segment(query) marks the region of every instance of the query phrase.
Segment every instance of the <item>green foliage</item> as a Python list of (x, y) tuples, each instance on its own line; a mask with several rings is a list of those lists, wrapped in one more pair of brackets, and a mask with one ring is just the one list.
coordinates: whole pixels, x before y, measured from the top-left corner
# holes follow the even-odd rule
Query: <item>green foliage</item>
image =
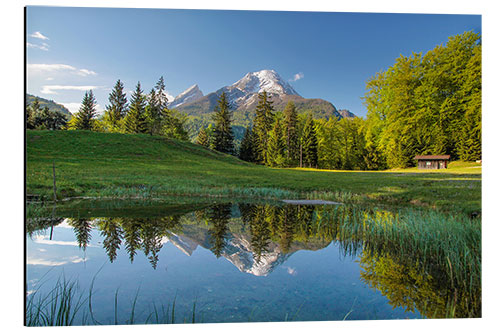
[(274, 120), (273, 107), (273, 103), (270, 99), (265, 91), (258, 95), (259, 100), (255, 111), (256, 113), (254, 120), (253, 131), (256, 139), (255, 143), (256, 161), (260, 163), (264, 163), (267, 156), (266, 152), (267, 148), (268, 133), (272, 128)]
[(466, 161), (481, 160), (481, 137), (482, 133), (481, 126), (481, 54), (481, 46), (474, 49), (474, 53), (467, 64), (466, 70), (467, 74), (463, 89), (464, 106), (465, 113), (462, 125), (462, 130), (459, 134), (457, 146), (458, 154), (461, 160)]
[(148, 104), (145, 110), (148, 132), (152, 135), (161, 135), (165, 132), (176, 132), (175, 128), (173, 129), (165, 129), (165, 125), (168, 125), (175, 122), (168, 118), (170, 115), (167, 107), (168, 105), (168, 99), (166, 95), (164, 80), (162, 75), (153, 89), (152, 88), (150, 93), (148, 97)]
[(108, 197), (137, 197), (141, 198), (162, 197), (169, 194), (194, 196), (263, 197), (283, 198), (306, 197), (361, 203), (377, 201), (389, 204), (432, 206), (443, 210), (474, 212), (481, 211), (481, 167), (474, 163), (452, 162), (448, 169), (432, 171), (414, 169), (385, 172), (355, 172), (273, 169), (247, 163), (229, 155), (206, 149), (198, 145), (167, 138), (142, 134), (101, 133), (84, 131), (38, 131), (28, 130), (26, 140), (26, 187), (27, 193), (38, 195), (45, 200), (53, 200), (52, 162), (56, 163), (58, 198), (79, 196)]
[(124, 91), (124, 87), (123, 83), (118, 79), (113, 89), (109, 95), (109, 100), (110, 104), (106, 106), (106, 110), (103, 117), (103, 121), (104, 125), (108, 131), (113, 132), (121, 132), (121, 122), (127, 113), (127, 100), (126, 95)]
[(185, 141), (189, 141), (189, 136), (185, 128), (186, 119), (186, 115), (181, 113), (174, 109), (170, 109), (164, 108), (162, 112), (162, 130), (161, 135), (166, 137)]
[(255, 137), (253, 133), (252, 129), (249, 125), (246, 129), (245, 134), (241, 143), (240, 149), (239, 152), (239, 158), (245, 161), (252, 162), (256, 161), (255, 151), (254, 146), (255, 148)]
[(208, 134), (206, 129), (204, 128), (200, 129), (200, 130), (196, 140), (196, 143), (203, 146), (208, 148), (210, 146), (210, 142)]
[(302, 166), (317, 167), (318, 163), (318, 146), (316, 132), (316, 127), (313, 120), (312, 115), (308, 115), (308, 116), (303, 127), (301, 139), (301, 158)]
[(26, 109), (26, 129), (38, 129), (59, 130), (65, 128), (68, 121), (68, 118), (64, 114), (55, 111), (51, 111), (48, 106), (44, 106), (42, 110), (40, 102), (36, 97), (33, 102)]
[(231, 125), (232, 117), (228, 101), (227, 100), (224, 91), (219, 98), (217, 105), (214, 109), (213, 120), (215, 124), (214, 129), (213, 141), (213, 145), (214, 149), (221, 152), (230, 154), (234, 153), (234, 137)]
[(298, 121), (298, 116), (296, 108), (294, 103), (291, 100), (286, 106), (283, 112), (284, 118), (284, 126), (286, 146), (286, 158), (288, 166), (297, 166), (299, 158), (299, 144)]
[(125, 133), (146, 133), (147, 131), (146, 115), (145, 111), (146, 107), (146, 97), (143, 93), (141, 86), (139, 81), (136, 86), (136, 90), (132, 93), (129, 109), (124, 119), (123, 125)]
[(96, 100), (93, 94), (92, 90), (85, 92), (85, 94), (82, 103), (78, 113), (74, 117), (70, 123), (70, 129), (91, 130), (94, 128), (94, 124), (96, 112)]
[(268, 145), (266, 151), (266, 165), (273, 167), (281, 167), (285, 166), (286, 162), (286, 154), (285, 156), (286, 143), (283, 134), (283, 130), (280, 118), (276, 117), (273, 128), (269, 133), (268, 141)]
[(341, 149), (343, 148), (341, 138), (338, 121), (332, 118), (327, 121), (320, 120), (317, 127), (318, 147), (318, 167), (324, 169), (341, 169), (344, 164), (341, 157)]
[(402, 56), (397, 59), (395, 64), (384, 72), (378, 73), (367, 82), (367, 91), (365, 99), (370, 137), (370, 150), (378, 153), (390, 168), (413, 166), (413, 156), (423, 154), (450, 154), (453, 159), (459, 158), (470, 160), (481, 156), (480, 140), (481, 88), (481, 48), (479, 35), (472, 32), (466, 32), (450, 38), (445, 46), (440, 45), (423, 55), (415, 53), (408, 57)]
[(166, 94), (165, 87), (164, 79), (163, 76), (161, 76), (155, 86), (154, 89), (156, 89), (156, 95), (155, 93), (156, 101), (156, 105), (162, 110), (168, 107), (168, 98)]

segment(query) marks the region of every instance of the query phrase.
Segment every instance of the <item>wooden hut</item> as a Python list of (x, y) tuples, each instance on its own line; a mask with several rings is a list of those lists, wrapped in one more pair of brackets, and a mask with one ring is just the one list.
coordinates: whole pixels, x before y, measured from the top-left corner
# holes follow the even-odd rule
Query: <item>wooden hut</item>
[(448, 162), (450, 158), (450, 155), (418, 155), (413, 159), (417, 160), (418, 165), (418, 169), (443, 169), (447, 168)]

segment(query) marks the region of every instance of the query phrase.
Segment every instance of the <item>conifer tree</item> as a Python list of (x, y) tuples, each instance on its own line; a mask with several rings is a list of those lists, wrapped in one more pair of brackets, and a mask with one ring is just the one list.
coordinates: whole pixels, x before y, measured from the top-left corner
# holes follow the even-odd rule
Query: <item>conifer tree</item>
[(35, 117), (35, 124), (36, 128), (51, 130), (59, 130), (65, 127), (67, 123), (67, 119), (66, 116), (58, 112), (50, 111), (46, 105), (42, 110), (37, 113)]
[(196, 141), (196, 143), (203, 146), (208, 148), (210, 144), (209, 139), (209, 137), (206, 129), (205, 128), (201, 128), (199, 132)]
[(281, 167), (285, 165), (285, 152), (286, 144), (283, 136), (283, 132), (281, 124), (280, 118), (277, 117), (274, 123), (273, 129), (269, 132), (268, 145), (266, 152), (266, 165), (273, 167)]
[(317, 167), (318, 158), (318, 154), (317, 149), (318, 148), (316, 132), (314, 122), (312, 115), (308, 115), (303, 130), (301, 139), (302, 149), (302, 155), (303, 165), (310, 167)]
[(168, 107), (168, 99), (165, 88), (164, 79), (162, 75), (155, 86), (151, 91), (148, 97), (148, 105), (146, 109), (146, 117), (149, 131), (151, 135), (156, 134), (166, 135), (167, 132), (174, 132), (170, 126), (177, 121), (170, 119), (171, 113)]
[(155, 86), (156, 92), (156, 105), (160, 108), (158, 109), (162, 110), (168, 107), (168, 98), (166, 93), (164, 80), (163, 76), (161, 76)]
[(160, 134), (161, 130), (161, 117), (162, 113), (160, 108), (158, 104), (156, 91), (152, 88), (148, 97), (147, 98), (147, 105), (145, 109), (145, 116), (147, 125), (147, 129), (150, 135)]
[(258, 95), (259, 100), (258, 104), (256, 108), (256, 114), (254, 120), (254, 124), (253, 129), (255, 137), (255, 151), (256, 161), (260, 163), (265, 163), (268, 137), (268, 133), (272, 128), (274, 115), (273, 113), (274, 109), (272, 105), (273, 103), (269, 98), (265, 91)]
[(122, 82), (118, 80), (115, 85), (112, 91), (109, 95), (109, 100), (110, 104), (106, 106), (106, 110), (104, 116), (104, 121), (109, 130), (113, 132), (118, 131), (120, 126), (120, 122), (125, 116), (127, 112), (127, 100), (126, 95), (124, 91), (124, 86)]
[(124, 120), (124, 129), (126, 133), (144, 133), (147, 131), (145, 110), (146, 106), (146, 99), (141, 88), (140, 82), (137, 82), (136, 89), (132, 95), (129, 110)]
[(40, 104), (38, 98), (34, 98), (36, 99), (26, 108), (26, 125), (27, 129), (32, 129), (36, 128), (35, 119), (40, 111)]
[(295, 105), (291, 100), (286, 106), (283, 112), (284, 116), (284, 126), (286, 142), (286, 153), (287, 165), (292, 166), (296, 166), (297, 164), (299, 152), (298, 131), (298, 124), (297, 113)]
[(213, 119), (215, 123), (214, 136), (214, 149), (221, 152), (226, 153), (234, 153), (234, 136), (231, 125), (232, 117), (228, 101), (224, 92), (220, 96), (214, 111)]
[(74, 129), (93, 130), (93, 124), (96, 113), (96, 100), (93, 94), (92, 90), (86, 91), (79, 111), (75, 116)]
[(184, 127), (186, 122), (187, 116), (184, 114), (179, 112), (174, 109), (170, 110), (167, 108), (163, 109), (164, 116), (162, 116), (162, 127), (161, 134), (168, 138), (172, 138), (185, 141), (189, 141), (189, 136), (187, 132)]
[(209, 148), (214, 149), (214, 124), (212, 123), (210, 123), (206, 129), (207, 134), (209, 138)]
[(254, 143), (254, 137), (252, 129), (249, 125), (246, 129), (244, 136), (241, 143), (239, 154), (239, 158), (245, 161), (252, 162), (256, 161), (255, 160)]

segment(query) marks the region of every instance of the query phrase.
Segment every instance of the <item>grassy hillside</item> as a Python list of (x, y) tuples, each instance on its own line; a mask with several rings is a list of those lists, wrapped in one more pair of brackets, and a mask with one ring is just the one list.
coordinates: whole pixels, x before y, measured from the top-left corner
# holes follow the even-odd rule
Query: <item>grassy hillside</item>
[(160, 197), (170, 195), (285, 198), (320, 198), (359, 203), (374, 202), (392, 204), (422, 205), (452, 211), (472, 212), (481, 210), (481, 169), (472, 164), (460, 164), (455, 172), (453, 162), (447, 172), (410, 172), (403, 170), (378, 172), (306, 170), (302, 169), (274, 169), (243, 162), (234, 157), (215, 152), (194, 144), (145, 135), (132, 135), (78, 131), (27, 131), (26, 166), (27, 192), (48, 199), (52, 198), (52, 162), (56, 167), (58, 197), (90, 196), (99, 197)]
[(52, 111), (61, 113), (67, 116), (71, 117), (71, 113), (67, 108), (62, 105), (57, 103), (52, 100), (48, 100), (43, 98), (28, 94), (26, 96), (26, 106), (27, 106), (34, 102), (35, 98), (38, 98), (40, 105), (41, 109), (42, 109), (46, 106)]

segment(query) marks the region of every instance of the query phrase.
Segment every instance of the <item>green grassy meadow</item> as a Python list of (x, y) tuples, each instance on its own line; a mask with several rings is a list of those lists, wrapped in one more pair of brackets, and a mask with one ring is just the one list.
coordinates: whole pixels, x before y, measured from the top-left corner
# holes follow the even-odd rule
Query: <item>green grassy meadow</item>
[(422, 206), (445, 211), (469, 213), (481, 211), (481, 166), (475, 163), (452, 162), (447, 170), (423, 171), (415, 168), (383, 171), (342, 171), (307, 169), (275, 169), (248, 163), (231, 156), (216, 152), (194, 144), (159, 137), (140, 134), (136, 135), (82, 131), (26, 131), (26, 189), (28, 194), (40, 196), (44, 200), (53, 200), (52, 163), (56, 166), (57, 194), (59, 199), (75, 197), (120, 198), (160, 198), (173, 195), (257, 198), (320, 198), (352, 203), (372, 203), (394, 205)]

